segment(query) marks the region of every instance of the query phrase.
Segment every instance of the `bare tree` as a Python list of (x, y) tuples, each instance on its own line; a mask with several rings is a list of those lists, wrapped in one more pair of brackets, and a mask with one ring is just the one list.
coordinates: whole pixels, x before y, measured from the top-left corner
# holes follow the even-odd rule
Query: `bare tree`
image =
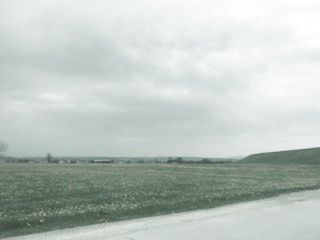
[(4, 141), (0, 140), (0, 155), (4, 155), (4, 154), (8, 148), (8, 146)]

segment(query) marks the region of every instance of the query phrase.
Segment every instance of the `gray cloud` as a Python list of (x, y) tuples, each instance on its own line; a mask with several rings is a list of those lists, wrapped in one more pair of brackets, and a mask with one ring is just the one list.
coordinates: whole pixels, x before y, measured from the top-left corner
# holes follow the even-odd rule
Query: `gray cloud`
[(9, 155), (42, 155), (49, 151), (61, 155), (175, 155), (230, 156), (260, 151), (317, 146), (319, 141), (320, 110), (317, 103), (320, 99), (318, 78), (319, 74), (320, 32), (317, 27), (320, 22), (320, 5), (316, 0), (305, 3), (301, 0), (293, 1), (188, 1), (117, 1), (52, 1), (3, 1), (0, 6), (0, 138), (6, 140), (10, 146)]

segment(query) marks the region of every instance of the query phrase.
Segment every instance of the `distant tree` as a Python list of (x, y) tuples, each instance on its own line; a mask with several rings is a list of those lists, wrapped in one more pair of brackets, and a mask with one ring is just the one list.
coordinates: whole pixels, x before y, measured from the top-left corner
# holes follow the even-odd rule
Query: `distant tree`
[(181, 163), (179, 164), (183, 163), (184, 163), (184, 162), (183, 158), (179, 157), (175, 158), (177, 159), (171, 158), (170, 157), (167, 161), (167, 163)]
[(167, 163), (173, 163), (173, 160), (170, 156), (167, 161)]
[(176, 159), (177, 164), (178, 163), (183, 163), (184, 160), (182, 159), (184, 158), (178, 157)]
[(154, 162), (157, 163), (161, 163), (161, 160), (157, 159), (155, 159)]
[(4, 155), (5, 153), (8, 148), (8, 146), (4, 141), (0, 140), (0, 155)]
[(53, 162), (53, 158), (51, 154), (49, 152), (46, 157), (48, 163), (52, 163)]
[(201, 163), (206, 163), (204, 164), (211, 163), (213, 162), (211, 160), (207, 158), (203, 158), (201, 161)]

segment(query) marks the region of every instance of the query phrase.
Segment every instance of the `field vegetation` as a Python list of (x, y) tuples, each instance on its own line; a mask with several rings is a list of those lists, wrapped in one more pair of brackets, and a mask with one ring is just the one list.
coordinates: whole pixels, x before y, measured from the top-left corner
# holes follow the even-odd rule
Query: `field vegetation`
[(0, 169), (0, 237), (24, 234), (82, 225), (113, 221), (197, 209), (209, 208), (231, 203), (268, 197), (281, 193), (320, 188), (320, 165), (300, 165), (296, 164), (282, 165), (254, 164), (242, 164), (238, 163), (226, 164), (102, 164), (17, 164), (2, 163)]
[(253, 163), (276, 164), (320, 164), (320, 148), (308, 148), (310, 149), (305, 149), (291, 150), (275, 152), (269, 152), (263, 153), (253, 154), (241, 160), (242, 162)]

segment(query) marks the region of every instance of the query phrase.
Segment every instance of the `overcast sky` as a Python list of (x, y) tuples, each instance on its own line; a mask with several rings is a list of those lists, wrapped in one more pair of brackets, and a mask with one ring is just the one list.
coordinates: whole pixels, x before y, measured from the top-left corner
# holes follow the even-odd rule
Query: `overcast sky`
[(320, 146), (320, 2), (316, 0), (251, 0), (144, 0), (113, 1), (85, 0), (0, 0), (0, 138), (8, 143), (9, 147), (7, 154), (19, 156), (26, 155), (43, 155), (50, 151), (53, 155), (101, 155), (134, 156), (179, 155), (204, 156), (231, 156), (266, 151)]

